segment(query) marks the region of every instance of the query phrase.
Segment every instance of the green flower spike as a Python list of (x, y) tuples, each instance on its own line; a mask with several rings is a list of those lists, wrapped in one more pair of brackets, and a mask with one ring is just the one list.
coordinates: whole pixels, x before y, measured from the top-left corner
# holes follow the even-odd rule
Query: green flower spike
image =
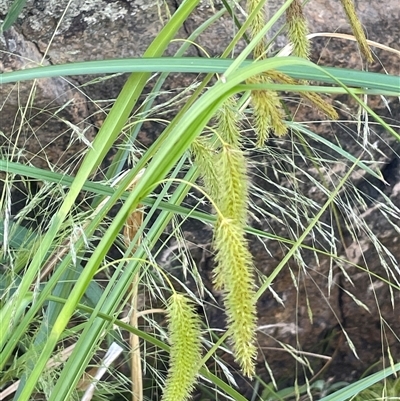
[(245, 239), (243, 228), (228, 219), (223, 219), (217, 223), (215, 238), (215, 246), (217, 250), (216, 260), (218, 264), (220, 278), (224, 283), (224, 302), (228, 319), (227, 320), (231, 335), (230, 336), (236, 361), (238, 362), (244, 374), (249, 377), (253, 376), (255, 372), (255, 359), (257, 355), (257, 350), (255, 346), (256, 314), (254, 279), (252, 258)]
[(287, 10), (286, 14), (286, 18), (288, 29), (288, 34), (289, 38), (292, 43), (294, 48), (293, 53), (296, 56), (308, 59), (310, 51), (310, 46), (309, 41), (307, 37), (308, 31), (308, 25), (303, 13), (303, 8), (301, 2), (298, 0), (294, 0), (291, 4)]
[(201, 356), (201, 322), (194, 309), (193, 305), (187, 298), (180, 294), (174, 293), (169, 300), (168, 309), (168, 314), (170, 341), (170, 365), (163, 395), (162, 401), (187, 401), (194, 388), (200, 366)]
[(358, 19), (353, 1), (351, 0), (341, 0), (342, 5), (344, 9), (349, 22), (353, 31), (353, 33), (357, 41), (361, 52), (368, 62), (372, 62), (373, 60), (372, 54), (366, 39), (365, 34), (359, 19)]

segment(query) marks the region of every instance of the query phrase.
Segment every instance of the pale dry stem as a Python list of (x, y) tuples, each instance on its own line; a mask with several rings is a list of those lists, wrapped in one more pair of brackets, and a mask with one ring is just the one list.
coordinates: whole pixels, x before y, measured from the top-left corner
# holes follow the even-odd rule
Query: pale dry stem
[[(130, 332), (131, 360), (131, 373), (132, 387), (133, 401), (143, 401), (143, 388), (141, 363), (140, 344), (140, 340), (138, 336)], [(131, 242), (135, 237), (143, 221), (143, 214), (141, 211), (135, 210), (128, 218), (124, 227), (124, 240), (127, 247), (129, 247)], [(130, 287), (131, 297), (131, 308), (130, 325), (136, 329), (138, 326), (138, 319), (137, 302), (138, 296), (139, 270), (134, 277)], [(134, 185), (129, 188), (132, 189)]]
[[(132, 399), (134, 401), (143, 401), (143, 385), (141, 363), (140, 344), (140, 340), (138, 336), (130, 332), (131, 360)], [(128, 217), (124, 227), (124, 240), (127, 247), (129, 247), (134, 239), (143, 222), (143, 213), (140, 209), (141, 205), (138, 205), (138, 209), (134, 210)], [(136, 329), (138, 326), (138, 313), (137, 309), (138, 289), (140, 273), (138, 269), (134, 277), (130, 287), (131, 299), (131, 308), (130, 325)], [(140, 178), (140, 175), (138, 179), (137, 176), (128, 188), (131, 191), (135, 186)], [(136, 247), (132, 249), (132, 253), (134, 253)]]

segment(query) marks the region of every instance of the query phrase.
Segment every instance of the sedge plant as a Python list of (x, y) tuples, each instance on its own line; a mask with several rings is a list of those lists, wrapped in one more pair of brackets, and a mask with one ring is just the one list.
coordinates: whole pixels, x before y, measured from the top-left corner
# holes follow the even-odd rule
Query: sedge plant
[[(94, 140), (84, 148), (84, 156), (74, 176), (67, 174), (68, 166), (37, 168), (27, 163), (17, 141), (2, 149), (2, 255), (0, 314), (0, 396), (25, 401), (40, 393), (47, 400), (81, 399), (87, 374), (97, 369), (99, 353), (115, 340), (123, 344), (131, 377), (115, 373), (132, 400), (146, 399), (144, 371), (151, 374), (165, 401), (188, 400), (196, 385), (238, 401), (246, 399), (235, 387), (232, 372), (226, 373), (224, 379), (211, 371), (212, 361), (230, 371), (218, 354), (221, 349), (229, 349), (243, 374), (254, 378), (260, 358), (257, 347), (257, 303), (294, 256), (302, 268), (300, 249), (307, 249), (317, 255), (327, 255), (335, 262), (359, 264), (344, 260), (335, 254), (336, 236), (319, 221), (326, 210), (349, 210), (341, 194), (353, 190), (349, 177), (357, 169), (381, 181), (381, 176), (359, 157), (348, 153), (342, 146), (312, 132), (307, 126), (291, 120), (282, 93), (295, 93), (315, 105), (330, 118), (337, 119), (335, 108), (318, 94), (345, 94), (398, 142), (400, 138), (395, 130), (368, 106), (367, 95), (398, 96), (397, 77), (369, 72), (325, 68), (308, 61), (310, 50), (302, 1), (284, 1), (277, 12), (267, 18), (267, 1), (247, 0), (246, 21), (236, 18), (237, 32), (220, 59), (187, 58), (185, 52), (201, 33), (226, 13), (235, 14), (235, 3), (223, 2), (224, 8), (199, 27), (173, 58), (162, 57), (179, 30), (199, 4), (198, 0), (185, 0), (169, 19), (140, 59), (87, 62), (32, 68), (0, 74), (1, 85), (32, 79), (32, 95), (27, 106), (34, 104), (35, 80), (47, 77), (126, 72), (131, 73), (117, 98), (105, 112), (105, 119)], [(191, 218), (212, 227), (212, 245), (215, 253), (214, 290), (221, 291), (226, 322), (225, 332), (220, 336), (198, 312), (203, 304), (202, 295), (208, 291), (187, 248), (176, 256), (184, 276), (161, 266), (165, 232), (172, 229), (171, 237), (179, 244), (185, 242), (180, 225)], [(314, 165), (319, 177), (307, 176), (325, 195), (322, 207), (306, 197), (295, 184), (291, 189), (272, 182), (284, 196), (285, 208), (276, 193), (268, 193), (251, 181), (254, 170), (266, 183), (269, 178), (251, 157), (246, 147), (279, 163), (290, 153), (274, 154), (269, 144), (270, 137), (277, 137), (294, 152)], [(281, 262), (268, 276), (257, 270), (250, 246), (250, 238), (279, 241), (287, 250)], [(171, 116), (156, 116), (161, 108), (155, 102), (169, 74), (194, 72), (208, 74), (182, 94), (177, 93), (163, 108), (171, 107)], [(281, 220), (298, 228), (295, 237), (285, 237), (252, 227), (253, 215), (268, 216), (270, 205), (282, 211)], [(267, 34), (281, 16), (286, 16), (288, 34), (295, 56), (279, 57), (269, 55)], [(389, 357), (391, 367), (327, 396), (324, 400), (344, 400), (398, 370), (400, 366)], [(322, 144), (349, 164), (348, 169), (329, 183), (320, 172), (331, 167), (324, 157), (309, 145), (313, 141)], [(145, 121), (162, 121), (165, 126), (157, 140), (147, 150), (137, 146), (137, 137)], [(371, 54), (351, 2), (342, 1), (363, 55), (370, 61)], [(12, 197), (20, 176), (27, 191), (27, 204), (11, 219)], [(53, 212), (44, 216), (40, 224), (25, 224), (44, 199), (58, 199)], [(16, 0), (0, 29), (8, 29), (15, 21), (25, 2)], [(377, 277), (390, 288), (392, 296), (400, 287), (392, 266), (386, 264), (388, 278)], [(158, 351), (169, 355), (167, 372), (153, 363)], [(386, 252), (361, 217), (358, 221), (381, 253)], [(308, 235), (327, 239), (331, 250), (319, 246), (319, 242), (305, 243)], [(235, 58), (228, 57), (241, 39), (248, 40), (245, 49)], [(144, 294), (158, 305), (139, 310), (139, 298)], [(102, 161), (114, 147), (118, 149), (106, 172)], [(386, 217), (396, 219), (396, 206), (388, 202)], [(149, 95), (145, 89), (152, 81), (152, 73), (159, 73)], [(30, 126), (23, 113), (18, 132)], [(27, 182), (40, 181), (40, 190), (30, 190)], [(94, 385), (94, 397), (101, 397), (100, 386)], [(292, 158), (292, 172), (294, 178), (299, 170)], [(199, 208), (205, 202), (213, 206), (209, 211)], [(110, 249), (118, 249), (119, 257), (113, 259)], [(251, 127), (257, 136), (247, 135), (246, 127)], [(129, 169), (121, 175), (122, 167), (129, 163)], [(327, 281), (332, 284), (331, 272), (327, 272)], [(352, 339), (342, 328), (349, 345)], [(195, 192), (200, 181), (205, 188)], [(115, 385), (115, 394), (125, 392)], [(308, 361), (296, 356), (307, 367)], [(194, 198), (197, 204), (184, 202)], [(151, 397), (158, 398), (158, 389)]]

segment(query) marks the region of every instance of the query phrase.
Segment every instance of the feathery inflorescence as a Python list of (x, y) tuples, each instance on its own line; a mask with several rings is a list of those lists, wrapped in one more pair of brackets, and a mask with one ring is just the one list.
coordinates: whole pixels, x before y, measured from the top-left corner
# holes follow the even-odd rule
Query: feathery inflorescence
[(170, 353), (170, 364), (167, 378), (163, 394), (162, 401), (186, 401), (189, 397), (194, 388), (200, 366), (201, 358), (201, 323), (193, 304), (184, 296), (180, 294), (174, 293), (169, 300), (167, 311), (168, 313), (168, 326), (170, 338), (169, 341), (171, 346)]
[(349, 22), (359, 46), (361, 53), (365, 57), (367, 61), (371, 62), (373, 61), (373, 57), (365, 36), (365, 34), (360, 21), (357, 16), (353, 0), (341, 0), (342, 5), (344, 9)]
[(309, 41), (307, 37), (308, 33), (308, 25), (303, 13), (303, 8), (302, 4), (300, 0), (294, 0), (290, 5), (287, 10), (286, 15), (286, 19), (288, 30), (288, 36), (293, 45), (293, 55), (307, 59), (308, 59), (310, 51), (310, 45)]

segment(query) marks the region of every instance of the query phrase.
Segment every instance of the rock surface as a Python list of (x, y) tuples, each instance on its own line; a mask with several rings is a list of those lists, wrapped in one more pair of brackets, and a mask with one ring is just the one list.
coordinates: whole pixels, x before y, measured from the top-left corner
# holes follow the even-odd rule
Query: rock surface
[[(305, 251), (300, 255), (306, 269), (292, 259), (274, 281), (273, 289), (277, 296), (269, 292), (259, 300), (259, 374), (266, 382), (271, 381), (263, 363), (266, 359), (277, 378), (292, 378), (295, 370), (295, 361), (289, 353), (282, 350), (280, 342), (289, 344), (303, 352), (333, 356), (329, 362), (316, 356), (308, 358), (315, 374), (325, 366), (324, 377), (348, 381), (357, 377), (382, 357), (382, 332), (395, 360), (400, 358), (400, 342), (394, 337), (400, 335), (400, 321), (393, 304), (398, 307), (400, 291), (394, 291), (393, 301), (388, 286), (345, 262), (340, 266), (324, 255), (315, 256), (313, 252)], [(53, 1), (36, 1), (30, 0), (17, 24), (0, 38), (0, 68), (2, 72), (21, 69), (40, 64), (58, 64), (78, 61), (141, 56), (162, 26), (168, 12), (173, 13), (180, 1), (166, 1), (168, 10), (157, 1), (74, 0), (66, 11), (67, 0)], [(87, 145), (104, 119), (103, 106), (112, 102), (125, 80), (125, 75), (119, 75), (99, 83), (83, 86), (90, 78), (84, 77), (44, 79), (37, 82), (29, 115), (24, 113), (24, 106), (32, 94), (32, 82), (22, 83), (17, 86), (5, 85), (0, 88), (1, 99), (6, 99), (1, 107), (0, 131), (4, 131), (2, 148), (10, 149), (13, 138), (27, 150), (19, 159), (44, 167), (50, 165), (67, 166), (69, 158)], [(385, 267), (385, 259), (399, 281), (398, 262), (400, 258), (399, 231), (399, 213), (386, 220), (382, 211), (366, 198), (364, 210), (354, 203), (354, 221), (340, 219), (345, 248), (338, 243), (335, 251), (337, 255), (364, 266), (374, 273), (387, 279), (394, 279)], [(373, 198), (400, 207), (400, 193), (399, 146), (389, 135), (374, 125), (367, 140), (377, 144), (373, 155), (365, 153), (362, 160), (380, 160), (378, 167), (390, 185), (386, 186), (370, 178), (370, 184), (354, 175), (353, 183)], [(399, 1), (394, 1), (357, 2), (360, 17), (370, 39), (400, 51)], [(339, 138), (347, 151), (357, 157), (361, 155), (357, 126), (350, 121), (358, 108), (342, 95), (334, 100), (340, 112), (341, 123), (334, 125), (328, 122), (309, 124), (313, 131), (334, 142)], [(355, 44), (346, 40), (316, 36), (312, 42), (312, 59), (322, 65), (354, 68), (362, 68), (362, 62)], [(311, 33), (330, 32), (351, 33), (338, 1), (313, 0), (305, 7)], [(190, 47), (189, 55), (202, 55), (204, 50), (211, 56), (219, 56), (231, 39), (234, 30), (231, 18), (227, 16), (207, 30), (198, 40), (199, 48)], [(211, 232), (194, 224), (184, 227), (188, 242), (202, 244), (203, 248), (193, 248), (193, 256), (205, 277), (211, 276), (212, 257), (210, 249)], [(287, 252), (277, 240), (251, 242), (256, 265), (262, 274), (270, 274)], [(292, 235), (282, 223), (284, 214), (254, 198), (256, 204), (271, 213), (271, 221), (258, 221), (258, 228), (288, 238)], [(399, 73), (399, 55), (380, 49), (374, 49), (377, 61), (368, 68), (380, 72)], [(390, 99), (388, 105), (380, 98), (372, 99), (374, 111), (392, 123), (400, 120), (399, 100)], [(215, 11), (205, 0), (179, 33), (179, 37), (185, 38)], [(298, 189), (321, 207), (327, 197), (305, 174), (298, 174)], [(277, 162), (254, 155), (260, 165), (268, 163), (266, 175), (270, 181), (294, 190)], [(360, 230), (356, 241), (347, 226), (356, 225), (359, 214), (364, 214), (370, 230), (388, 251), (376, 249), (367, 230)], [(321, 117), (309, 107), (302, 107), (296, 117), (296, 121), (317, 121)], [(158, 125), (147, 124), (138, 137), (149, 144), (159, 131)], [(269, 144), (283, 157), (290, 154), (290, 142), (272, 139)], [(343, 163), (335, 163), (333, 153), (319, 144), (314, 144), (329, 160), (332, 169), (338, 173), (343, 170)], [(168, 81), (166, 88), (174, 90), (189, 85), (192, 78), (178, 77)], [(212, 308), (207, 311), (212, 327), (225, 327), (220, 312)], [(300, 158), (295, 158), (296, 166), (302, 166), (310, 177), (318, 178), (318, 172)], [(338, 229), (332, 215), (325, 213), (322, 220)], [(277, 37), (276, 48), (287, 44), (283, 34)], [(273, 12), (281, 2), (269, 1)], [(322, 248), (327, 245), (323, 238), (316, 238)], [(379, 314), (388, 322), (390, 329), (384, 326)], [(172, 55), (177, 49), (175, 44), (167, 52)], [(352, 352), (351, 339), (359, 358)], [(30, 124), (21, 124), (21, 134), (17, 135), (22, 120)], [(299, 288), (295, 288), (293, 277), (297, 279)], [(168, 264), (169, 255), (161, 255)], [(278, 297), (284, 302), (284, 307), (277, 302)], [(327, 284), (331, 274), (332, 286)], [(350, 295), (355, 294), (359, 301)]]

